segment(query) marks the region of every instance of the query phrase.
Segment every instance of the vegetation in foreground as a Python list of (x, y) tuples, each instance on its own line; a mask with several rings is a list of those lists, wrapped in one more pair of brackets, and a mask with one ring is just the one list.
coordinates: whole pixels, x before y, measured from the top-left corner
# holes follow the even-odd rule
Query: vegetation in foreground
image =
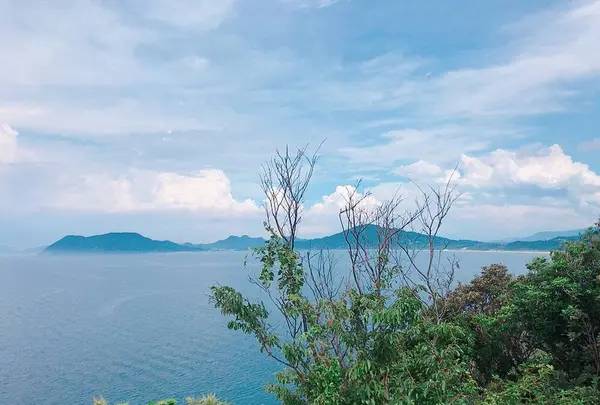
[[(264, 246), (253, 251), (263, 267), (254, 282), (265, 294), (269, 303), (251, 301), (229, 286), (212, 286), (211, 300), (230, 320), (227, 327), (254, 336), (265, 354), (283, 366), (276, 383), (266, 386), (284, 405), (475, 404), (493, 405), (540, 404), (600, 404), (600, 222), (589, 229), (578, 241), (568, 241), (548, 258), (533, 259), (526, 275), (514, 277), (505, 266), (497, 264), (483, 268), (481, 274), (470, 282), (452, 288), (459, 263), (435, 248), (434, 241), (457, 195), (449, 185), (423, 192), (412, 213), (403, 212), (400, 199), (369, 206), (367, 196), (352, 192), (339, 216), (351, 264), (344, 278), (335, 267), (335, 258), (326, 251), (302, 253), (295, 246), (305, 193), (317, 159), (299, 151), (297, 155), (281, 154), (265, 166), (262, 183), (267, 199), (267, 218), (265, 225), (271, 236)], [(427, 236), (427, 243), (416, 242), (397, 236), (412, 228)], [(375, 225), (378, 231), (376, 244), (364, 237), (364, 230)]]
[[(189, 397), (185, 399), (185, 404), (188, 405), (231, 405), (231, 404), (221, 401), (213, 394), (211, 394), (198, 398)], [(160, 400), (162, 401), (151, 402), (147, 405), (178, 405), (177, 401), (173, 399)], [(93, 405), (110, 405), (103, 397), (98, 399), (94, 399)], [(118, 405), (128, 405), (128, 403), (119, 403)]]

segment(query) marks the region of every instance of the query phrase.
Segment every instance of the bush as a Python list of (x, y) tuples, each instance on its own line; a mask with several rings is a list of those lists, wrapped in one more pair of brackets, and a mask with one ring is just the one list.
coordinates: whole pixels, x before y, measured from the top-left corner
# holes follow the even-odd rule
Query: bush
[[(218, 400), (214, 394), (210, 394), (197, 398), (189, 397), (185, 399), (185, 405), (232, 405), (228, 403)], [(177, 405), (177, 401), (174, 399), (167, 399), (148, 403), (148, 405)], [(98, 399), (94, 398), (93, 405), (109, 405), (107, 401), (101, 397)], [(119, 403), (118, 405), (128, 405), (128, 403)]]
[(532, 261), (529, 265), (529, 273), (513, 284), (514, 296), (511, 302), (511, 309), (514, 314), (515, 321), (532, 339), (535, 348), (550, 355), (552, 365), (567, 375), (574, 384), (592, 384), (600, 375), (600, 231), (597, 225), (588, 230), (579, 241), (567, 242), (563, 248), (551, 253), (550, 260), (539, 258)]

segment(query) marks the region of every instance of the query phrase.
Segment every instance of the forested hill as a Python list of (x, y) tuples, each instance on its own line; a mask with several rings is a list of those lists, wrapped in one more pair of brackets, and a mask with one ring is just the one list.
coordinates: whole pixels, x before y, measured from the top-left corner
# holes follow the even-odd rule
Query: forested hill
[[(44, 252), (53, 253), (81, 253), (124, 252), (138, 253), (149, 252), (184, 252), (224, 250), (245, 250), (263, 245), (264, 239), (245, 236), (231, 236), (225, 239), (212, 243), (205, 244), (177, 243), (170, 241), (159, 241), (148, 238), (136, 233), (110, 233), (88, 237), (72, 235), (67, 236), (47, 247)], [(483, 242), (471, 240), (458, 240), (441, 237), (435, 237), (434, 242), (435, 249), (468, 250), (537, 251), (546, 251), (558, 249), (567, 240), (576, 240), (580, 236), (571, 236), (535, 241), (517, 241), (504, 243), (498, 242)], [(329, 249), (333, 250), (346, 248), (346, 239), (343, 232), (324, 237), (312, 239), (297, 239), (296, 248), (301, 249)], [(392, 242), (412, 246), (423, 247), (428, 244), (428, 236), (419, 233), (407, 231), (398, 233)], [(360, 231), (360, 238), (365, 246), (375, 246), (383, 230), (371, 224)]]

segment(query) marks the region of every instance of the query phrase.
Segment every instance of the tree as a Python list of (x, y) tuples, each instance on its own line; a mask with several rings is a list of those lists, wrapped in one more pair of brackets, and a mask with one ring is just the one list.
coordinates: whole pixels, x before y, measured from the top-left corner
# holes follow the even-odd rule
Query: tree
[(598, 390), (587, 387), (575, 387), (567, 389), (561, 388), (559, 373), (542, 358), (537, 358), (523, 364), (519, 368), (519, 378), (515, 381), (495, 378), (485, 391), (484, 398), (479, 402), (483, 405), (519, 405), (523, 404), (540, 405), (552, 404), (571, 405), (594, 405), (600, 403), (600, 396)]
[[(317, 155), (308, 156), (303, 148), (292, 156), (287, 148), (265, 166), (261, 181), (266, 198), (266, 229), (270, 237), (263, 247), (253, 250), (262, 266), (259, 277), (253, 281), (269, 298), (283, 320), (283, 326), (277, 327), (264, 301), (253, 302), (231, 287), (217, 286), (211, 288), (211, 300), (223, 314), (232, 318), (227, 327), (255, 336), (263, 352), (285, 367), (277, 376), (277, 383), (267, 387), (286, 405), (309, 404), (360, 404), (469, 403), (477, 390), (467, 368), (472, 340), (468, 331), (456, 325), (444, 323), (443, 297), (449, 286), (439, 282), (440, 271), (435, 262), (437, 233), (455, 197), (451, 187), (434, 190), (433, 197), (426, 193), (413, 213), (399, 210), (401, 197), (371, 207), (365, 203), (367, 194), (350, 193), (340, 217), (351, 265), (348, 272), (340, 272), (333, 268), (332, 256), (326, 252), (300, 254), (295, 248), (295, 240), (301, 220), (304, 197), (317, 160)], [(404, 231), (418, 219), (427, 234), (426, 252), (430, 255), (425, 270), (416, 266), (416, 251), (405, 245)], [(413, 252), (409, 257), (411, 269), (418, 275), (415, 279), (409, 271), (404, 272), (397, 251)], [(444, 283), (450, 283), (452, 274), (448, 273)]]
[(593, 227), (589, 228), (580, 240), (566, 242), (563, 248), (551, 253), (550, 260), (543, 258), (537, 258), (528, 265), (529, 273), (514, 283), (514, 297), (512, 301), (512, 311), (522, 324), (523, 329), (532, 337), (535, 348), (550, 354), (555, 368), (565, 373), (575, 384), (596, 382), (600, 374), (600, 221)]
[(516, 373), (519, 366), (525, 362), (532, 354), (532, 347), (528, 335), (521, 327), (519, 320), (514, 317), (514, 312), (507, 310), (513, 296), (513, 285), (516, 279), (510, 275), (506, 266), (498, 264), (490, 265), (483, 267), (481, 275), (476, 277), (469, 284), (460, 284), (446, 297), (446, 304), (451, 320), (469, 329), (474, 334), (474, 348), (471, 363), (472, 373), (482, 387), (488, 385), (494, 376), (504, 378), (511, 373)]

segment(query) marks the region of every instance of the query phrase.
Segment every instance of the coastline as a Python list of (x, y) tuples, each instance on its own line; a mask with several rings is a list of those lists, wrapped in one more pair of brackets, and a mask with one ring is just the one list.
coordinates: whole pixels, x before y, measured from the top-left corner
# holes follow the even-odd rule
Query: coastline
[(492, 249), (488, 250), (468, 249), (447, 249), (444, 251), (451, 252), (473, 252), (496, 253), (511, 253), (534, 254), (538, 254), (549, 255), (551, 251), (531, 250), (512, 250)]

